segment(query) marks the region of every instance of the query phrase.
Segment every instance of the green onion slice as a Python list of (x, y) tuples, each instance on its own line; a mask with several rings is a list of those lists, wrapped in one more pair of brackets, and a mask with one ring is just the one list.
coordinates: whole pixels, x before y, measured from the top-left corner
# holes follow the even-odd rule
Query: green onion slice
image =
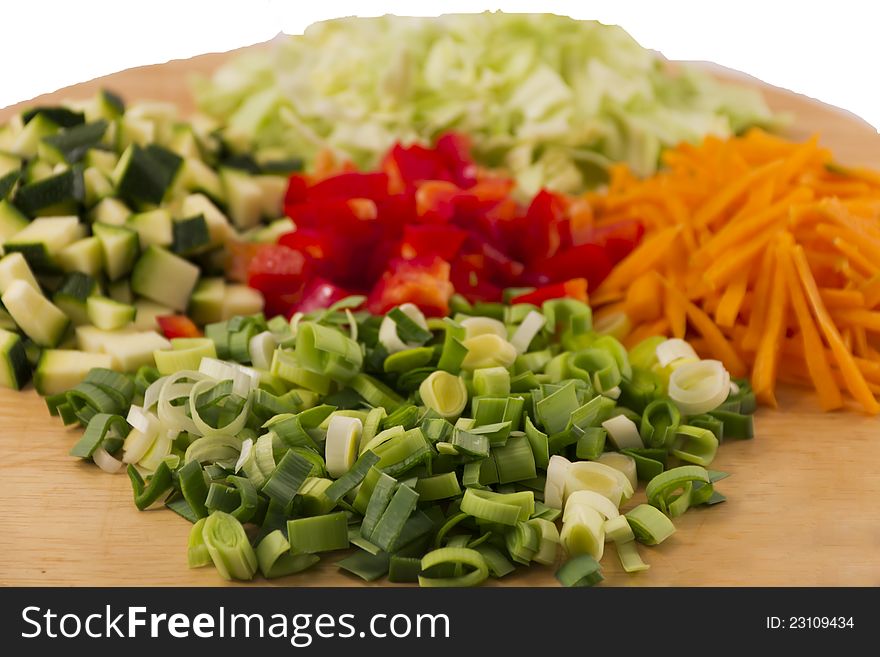
[(582, 554), (567, 561), (556, 573), (556, 577), (561, 584), (566, 587), (586, 587), (593, 586), (601, 582), (603, 579), (601, 572), (601, 568), (597, 560), (588, 554)]
[(236, 579), (241, 580), (249, 580), (253, 578), (258, 565), (256, 555), (249, 542), (241, 523), (231, 515), (220, 511), (215, 511), (204, 520), (202, 535), (205, 545), (214, 564), (221, 576), (228, 580)]
[(285, 576), (301, 572), (315, 565), (321, 559), (315, 554), (295, 554), (291, 552), (289, 543), (280, 530), (274, 530), (265, 536), (258, 544), (255, 551), (260, 572), (268, 579)]
[[(421, 560), (421, 573), (418, 579), (420, 587), (466, 587), (479, 585), (488, 577), (489, 569), (483, 556), (475, 549), (459, 547), (446, 547), (433, 550), (424, 555)], [(432, 573), (442, 567), (449, 564), (458, 565), (471, 570), (459, 576), (445, 577), (437, 577)]]
[(675, 532), (675, 528), (671, 520), (663, 513), (654, 506), (647, 504), (640, 504), (626, 513), (625, 516), (637, 540), (648, 545), (657, 545), (665, 540)]
[(459, 377), (444, 371), (438, 370), (426, 378), (419, 387), (419, 394), (424, 404), (445, 419), (455, 419), (463, 412), (468, 400), (467, 389), (463, 380)]
[(730, 391), (730, 375), (719, 360), (701, 360), (684, 364), (674, 370), (669, 378), (668, 391), (669, 396), (684, 415), (697, 415), (714, 410), (726, 400)]

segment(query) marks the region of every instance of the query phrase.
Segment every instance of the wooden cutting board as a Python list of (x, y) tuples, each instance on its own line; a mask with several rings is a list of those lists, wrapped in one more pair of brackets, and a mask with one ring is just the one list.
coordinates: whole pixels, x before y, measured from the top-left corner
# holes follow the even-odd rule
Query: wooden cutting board
[[(660, 547), (640, 549), (651, 570), (634, 576), (623, 573), (611, 548), (603, 563), (607, 586), (880, 585), (880, 420), (853, 412), (819, 413), (811, 394), (789, 388), (781, 392), (781, 411), (760, 410), (756, 420), (758, 437), (750, 441), (725, 441), (712, 467), (732, 474), (717, 486), (728, 498), (727, 503), (691, 511), (676, 521), (677, 533)], [(137, 512), (126, 475), (111, 476), (66, 455), (80, 433), (63, 429), (33, 390), (22, 393), (0, 389), (0, 585), (218, 585), (224, 583), (212, 568), (189, 570), (186, 565), (186, 544), (190, 525), (169, 510)], [(774, 109), (791, 113), (795, 120), (788, 133), (798, 139), (817, 131), (843, 162), (880, 166), (880, 138), (875, 130), (851, 114), (713, 66), (716, 74), (749, 85), (759, 85)], [(187, 84), (192, 73), (209, 73), (230, 55), (214, 54), (129, 70), (43, 96), (31, 102), (88, 97), (103, 85), (131, 99), (175, 100), (185, 112), (193, 108)], [(254, 583), (281, 586), (363, 586), (362, 582), (337, 570), (334, 554), (307, 573), (270, 582), (259, 579)], [(500, 584), (527, 586), (556, 585), (552, 569), (537, 566), (503, 579)], [(0, 110), (1, 121), (15, 109)]]

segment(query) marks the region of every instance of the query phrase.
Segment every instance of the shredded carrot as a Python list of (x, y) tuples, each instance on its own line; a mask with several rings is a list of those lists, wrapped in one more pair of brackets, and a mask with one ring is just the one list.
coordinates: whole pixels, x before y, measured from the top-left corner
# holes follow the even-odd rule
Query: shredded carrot
[(784, 275), (780, 263), (779, 251), (786, 246), (778, 244), (774, 248), (776, 264), (770, 290), (770, 298), (765, 327), (762, 333), (756, 354), (752, 372), (752, 386), (758, 401), (774, 407), (777, 405), (775, 394), (776, 374), (779, 356), (780, 341), (786, 329), (786, 316), (788, 295), (786, 295)]
[(841, 167), (815, 137), (800, 143), (753, 128), (744, 135), (725, 140), (712, 136), (697, 144), (682, 144), (661, 154), (665, 167), (653, 177), (640, 179), (624, 166), (613, 166), (607, 192), (587, 194), (596, 229), (620, 220), (639, 220), (645, 225), (645, 240), (613, 269), (593, 297), (598, 311), (609, 304), (628, 313), (633, 328), (624, 341), (630, 345), (656, 331), (692, 340), (699, 354), (721, 359), (734, 376), (749, 375), (760, 402), (775, 405), (777, 383), (794, 381), (815, 388), (823, 410), (842, 408), (845, 392), (871, 414), (880, 411), (874, 395), (880, 383), (880, 170)]

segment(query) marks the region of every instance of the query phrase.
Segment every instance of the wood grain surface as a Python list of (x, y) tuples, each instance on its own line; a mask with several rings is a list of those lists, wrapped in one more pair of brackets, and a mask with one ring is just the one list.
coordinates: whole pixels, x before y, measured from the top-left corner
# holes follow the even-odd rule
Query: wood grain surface
[[(676, 521), (678, 532), (661, 546), (640, 550), (651, 569), (634, 576), (623, 573), (612, 550), (603, 561), (608, 586), (880, 585), (880, 420), (852, 412), (820, 413), (810, 393), (786, 388), (781, 395), (781, 411), (759, 410), (754, 441), (725, 441), (712, 467), (732, 474), (717, 486), (729, 501), (711, 508), (692, 510)], [(21, 393), (0, 389), (0, 585), (181, 585), (214, 586), (224, 584), (213, 569), (188, 570), (186, 563), (187, 522), (168, 510), (138, 512), (132, 504), (130, 484), (124, 475), (111, 476), (66, 455), (80, 433), (63, 429), (33, 390)], [(713, 66), (716, 75), (761, 88), (774, 109), (790, 112), (795, 119), (788, 133), (797, 139), (818, 132), (844, 163), (880, 165), (880, 138), (875, 130), (851, 114)], [(192, 74), (210, 72), (230, 55), (216, 54), (129, 70), (40, 97), (37, 101), (88, 97), (103, 85), (133, 99), (175, 100), (185, 112), (193, 108), (187, 85)], [(308, 573), (269, 582), (258, 579), (252, 584), (282, 586), (365, 586), (360, 580), (337, 571), (333, 554)], [(536, 566), (499, 581), (503, 585), (535, 586), (556, 585), (552, 569)], [(0, 111), (0, 121), (6, 118), (15, 108)]]

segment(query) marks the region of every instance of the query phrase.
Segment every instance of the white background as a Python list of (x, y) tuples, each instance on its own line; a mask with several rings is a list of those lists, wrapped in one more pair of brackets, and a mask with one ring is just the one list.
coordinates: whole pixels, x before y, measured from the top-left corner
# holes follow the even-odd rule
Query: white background
[(129, 67), (240, 47), (272, 38), (277, 32), (300, 33), (311, 22), (333, 17), (391, 13), (417, 15), (502, 9), (508, 11), (547, 11), (623, 25), (643, 46), (658, 50), (672, 59), (713, 61), (850, 110), (880, 127), (880, 10), (874, 0), (791, 1), (761, 0), (515, 0), (487, 2), (454, 0), (426, 2), (300, 0), (15, 0), (3, 3), (1, 49), (4, 74), (0, 80), (0, 108), (55, 89)]

